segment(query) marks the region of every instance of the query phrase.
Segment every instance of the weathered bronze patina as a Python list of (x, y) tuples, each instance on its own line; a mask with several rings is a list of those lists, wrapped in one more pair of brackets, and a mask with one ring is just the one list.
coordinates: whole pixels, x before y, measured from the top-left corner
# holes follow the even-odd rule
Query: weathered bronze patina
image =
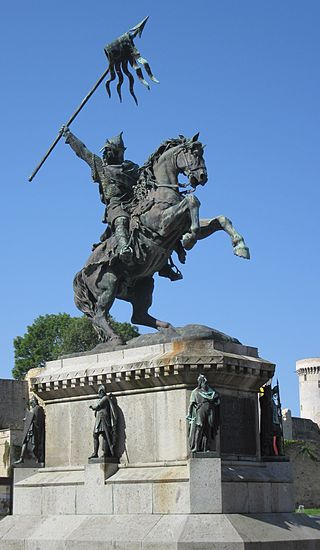
[(23, 463), (28, 449), (32, 453), (38, 463), (44, 464), (45, 460), (45, 416), (43, 408), (39, 404), (37, 399), (34, 395), (30, 401), (30, 405), (31, 409), (28, 411), (24, 420), (24, 428), (22, 440), (22, 445), (20, 457), (14, 464), (19, 464)]
[(93, 433), (93, 441), (94, 447), (93, 454), (88, 458), (91, 459), (98, 458), (99, 444), (99, 439), (101, 436), (103, 441), (102, 448), (104, 457), (114, 457), (115, 447), (117, 440), (117, 427), (118, 419), (117, 406), (113, 397), (111, 394), (107, 395), (104, 385), (101, 385), (98, 391), (99, 399), (96, 405), (90, 405), (90, 407), (95, 413), (95, 421)]
[(189, 409), (187, 419), (189, 422), (189, 445), (192, 452), (206, 452), (212, 450), (212, 446), (219, 426), (219, 413), (220, 397), (219, 393), (208, 385), (208, 381), (204, 375), (200, 374), (198, 378), (198, 386), (191, 392)]
[[(228, 218), (221, 216), (206, 220), (199, 220), (200, 203), (194, 193), (198, 185), (204, 185), (207, 181), (207, 172), (203, 154), (203, 146), (196, 135), (189, 139), (181, 135), (163, 142), (141, 168), (130, 161), (124, 161), (124, 146), (121, 134), (106, 141), (101, 158), (88, 150), (66, 127), (64, 133), (67, 141), (79, 157), (86, 161), (91, 168), (93, 180), (99, 184), (100, 196), (107, 209), (104, 220), (108, 226), (84, 267), (74, 278), (75, 302), (78, 308), (92, 320), (93, 324), (103, 341), (112, 340), (113, 344), (121, 343), (108, 322), (107, 316), (116, 298), (131, 302), (133, 309), (131, 322), (159, 329), (171, 328), (170, 323), (152, 317), (148, 312), (151, 305), (154, 283), (153, 276), (156, 272), (172, 280), (182, 279), (181, 272), (173, 267), (172, 254), (176, 252), (179, 261), (184, 264), (187, 252), (200, 240), (219, 230), (225, 230), (231, 238), (235, 255), (249, 259), (249, 251), (242, 236), (237, 232)], [(188, 177), (188, 184), (178, 182), (178, 177), (181, 173)]]

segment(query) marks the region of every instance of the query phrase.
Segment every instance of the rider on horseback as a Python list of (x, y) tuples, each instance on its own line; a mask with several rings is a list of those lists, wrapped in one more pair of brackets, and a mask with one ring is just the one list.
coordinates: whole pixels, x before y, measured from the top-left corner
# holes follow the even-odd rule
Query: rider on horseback
[[(99, 184), (100, 199), (106, 206), (103, 222), (108, 223), (111, 230), (116, 236), (119, 257), (123, 260), (127, 260), (131, 258), (133, 252), (129, 244), (129, 214), (126, 209), (126, 205), (131, 202), (133, 194), (132, 187), (136, 182), (138, 178), (138, 165), (130, 161), (124, 161), (124, 153), (125, 149), (122, 137), (122, 133), (117, 136), (106, 141), (105, 145), (102, 149), (102, 158), (88, 150), (84, 144), (67, 128), (64, 128), (64, 134), (66, 141), (80, 158), (87, 162), (91, 168), (93, 181)], [(105, 240), (108, 235), (108, 228), (101, 237), (101, 240)]]
[[(128, 209), (133, 197), (133, 188), (137, 183), (139, 175), (139, 166), (131, 161), (124, 159), (125, 146), (122, 137), (122, 132), (117, 136), (107, 139), (105, 144), (101, 150), (102, 158), (91, 152), (87, 148), (66, 126), (63, 132), (66, 139), (66, 143), (70, 145), (78, 157), (85, 161), (90, 167), (93, 181), (99, 184), (100, 199), (106, 206), (103, 223), (108, 223), (108, 227), (101, 236), (99, 240), (104, 241), (110, 236), (110, 232), (115, 235), (117, 243), (117, 252), (120, 259), (124, 261), (131, 261), (133, 254), (133, 250), (130, 245), (129, 228), (130, 215)], [(183, 278), (180, 271), (174, 271), (171, 264), (167, 263), (159, 272), (160, 276), (166, 277), (173, 281)]]

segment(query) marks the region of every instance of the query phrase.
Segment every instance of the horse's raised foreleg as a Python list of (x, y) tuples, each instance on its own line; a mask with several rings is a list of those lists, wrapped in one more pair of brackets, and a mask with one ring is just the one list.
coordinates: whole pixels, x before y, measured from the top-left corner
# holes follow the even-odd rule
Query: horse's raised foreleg
[(200, 226), (199, 217), (199, 212), (200, 202), (195, 195), (189, 194), (181, 202), (164, 210), (161, 219), (161, 232), (164, 236), (171, 232), (173, 228), (178, 228), (181, 223), (181, 231), (184, 232), (186, 227), (185, 220), (185, 216), (189, 211), (190, 219), (190, 226), (187, 233), (184, 233), (182, 237), (182, 245), (188, 250), (193, 247), (197, 240)]
[(190, 215), (191, 223), (189, 231), (182, 236), (182, 245), (186, 250), (190, 250), (194, 246), (197, 241), (200, 228), (199, 212), (200, 202), (195, 195), (187, 195), (185, 200), (188, 200), (189, 211)]
[(158, 329), (171, 327), (170, 323), (156, 319), (149, 314), (148, 311), (152, 303), (152, 298), (154, 286), (154, 281), (152, 277), (147, 277), (137, 281), (128, 298), (131, 303), (133, 308), (133, 312), (131, 320), (132, 323), (150, 327)]
[(220, 230), (224, 230), (231, 238), (234, 254), (238, 256), (246, 259), (250, 259), (250, 254), (249, 249), (246, 245), (243, 236), (237, 232), (232, 223), (230, 219), (229, 219), (224, 216), (218, 216), (210, 220), (200, 220), (200, 229), (198, 239), (202, 239), (209, 236), (215, 232)]
[(97, 286), (101, 292), (98, 297), (96, 305), (96, 312), (92, 319), (94, 327), (103, 341), (112, 341), (112, 343), (118, 345), (123, 343), (120, 337), (115, 332), (110, 325), (107, 319), (108, 313), (112, 306), (116, 296), (118, 287), (118, 280), (116, 275), (111, 271), (107, 271), (101, 278)]

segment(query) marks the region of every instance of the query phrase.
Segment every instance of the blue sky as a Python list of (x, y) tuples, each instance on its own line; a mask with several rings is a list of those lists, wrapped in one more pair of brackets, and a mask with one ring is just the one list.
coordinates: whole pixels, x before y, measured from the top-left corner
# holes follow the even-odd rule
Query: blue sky
[[(63, 312), (78, 315), (73, 303), (72, 280), (75, 273), (81, 268), (102, 229), (102, 208), (96, 186), (91, 183), (89, 170), (62, 141), (31, 184), (28, 177), (59, 130), (106, 67), (103, 46), (148, 15), (150, 19), (137, 45), (161, 82), (148, 92), (137, 82), (138, 108), (125, 90), (122, 105), (114, 92), (110, 101), (102, 85), (70, 128), (96, 153), (108, 137), (123, 131), (129, 159), (141, 164), (162, 140), (182, 133), (189, 136), (200, 130), (210, 180), (198, 193), (203, 218), (225, 213), (244, 235), (253, 255), (249, 263), (234, 256), (227, 235), (220, 233), (200, 243), (189, 253), (182, 283), (157, 278), (152, 313), (179, 326), (190, 323), (206, 324), (239, 338), (243, 343), (258, 347), (261, 356), (277, 364), (283, 403), (298, 414), (298, 385), (295, 373), (295, 360), (319, 355), (319, 142), (320, 114), (319, 103), (320, 5), (318, 1), (205, 0), (197, 2), (116, 2), (74, 0), (50, 2), (13, 0), (2, 4), (0, 27), (2, 77), (0, 114), (1, 126), (2, 179), (1, 222), (2, 248), (0, 377), (10, 377), (13, 361), (12, 338), (23, 333), (39, 314)], [(119, 302), (111, 310), (118, 321), (130, 320), (130, 305)]]

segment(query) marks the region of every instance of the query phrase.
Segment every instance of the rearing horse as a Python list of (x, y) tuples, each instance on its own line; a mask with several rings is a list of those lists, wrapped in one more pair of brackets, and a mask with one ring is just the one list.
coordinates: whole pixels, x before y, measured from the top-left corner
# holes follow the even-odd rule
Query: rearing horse
[(184, 263), (186, 250), (190, 250), (198, 240), (205, 238), (217, 231), (225, 230), (231, 238), (234, 252), (238, 256), (249, 259), (250, 255), (243, 238), (235, 229), (228, 218), (221, 216), (206, 220), (199, 220), (199, 211), (200, 203), (196, 196), (189, 191), (179, 191), (178, 175), (182, 173), (188, 177), (192, 192), (199, 185), (204, 185), (207, 181), (207, 172), (203, 156), (203, 148), (197, 134), (189, 140), (183, 136), (165, 141), (149, 158), (140, 171), (140, 178), (134, 190), (135, 197), (131, 205), (130, 244), (133, 250), (133, 258), (131, 262), (122, 262), (114, 252), (115, 246), (113, 236), (97, 246), (84, 267), (74, 278), (75, 303), (80, 310), (92, 319), (93, 324), (102, 340), (111, 340), (115, 343), (120, 343), (119, 338), (108, 323), (107, 316), (116, 298), (131, 302), (133, 310), (131, 323), (157, 328), (170, 328), (170, 323), (153, 318), (148, 312), (151, 305), (154, 285), (153, 275), (166, 265), (173, 251), (177, 252), (180, 261)]

